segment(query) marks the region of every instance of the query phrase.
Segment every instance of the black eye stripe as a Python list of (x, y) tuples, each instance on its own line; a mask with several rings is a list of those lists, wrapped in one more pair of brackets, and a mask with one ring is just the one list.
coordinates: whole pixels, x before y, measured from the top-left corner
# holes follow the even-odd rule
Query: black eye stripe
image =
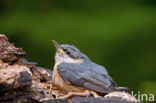
[(63, 49), (63, 51), (67, 51), (67, 49)]
[(77, 55), (74, 53), (76, 53), (76, 49), (70, 48), (62, 48), (65, 53), (72, 58), (77, 58)]
[(61, 47), (65, 53), (67, 55), (71, 58), (76, 59), (81, 59), (87, 57), (81, 53), (80, 50), (73, 46), (69, 45), (61, 45)]
[(70, 54), (70, 52), (67, 52), (65, 53)]
[(67, 49), (63, 49), (64, 52), (69, 55), (70, 54), (72, 53)]

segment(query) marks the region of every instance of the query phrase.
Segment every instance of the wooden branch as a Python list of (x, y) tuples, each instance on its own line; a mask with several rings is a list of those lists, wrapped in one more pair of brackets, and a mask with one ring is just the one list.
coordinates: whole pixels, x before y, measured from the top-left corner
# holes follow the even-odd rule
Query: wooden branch
[(140, 103), (137, 100), (128, 94), (124, 94), (124, 96), (122, 92), (112, 93), (108, 94), (104, 97), (100, 98), (88, 97), (74, 97), (70, 100), (62, 99), (55, 99), (58, 97), (62, 95), (64, 95), (58, 91), (53, 89), (54, 87), (52, 80), (52, 71), (41, 67), (37, 67), (36, 64), (38, 63), (30, 62), (29, 62), (25, 59), (22, 57), (26, 54), (25, 53), (22, 48), (16, 48), (13, 44), (9, 42), (7, 37), (4, 35), (0, 34), (0, 102), (9, 103), (30, 103), (34, 102), (59, 103), (66, 103), (70, 101), (73, 103), (105, 103), (103, 102), (112, 103), (131, 103), (135, 102), (136, 103)]

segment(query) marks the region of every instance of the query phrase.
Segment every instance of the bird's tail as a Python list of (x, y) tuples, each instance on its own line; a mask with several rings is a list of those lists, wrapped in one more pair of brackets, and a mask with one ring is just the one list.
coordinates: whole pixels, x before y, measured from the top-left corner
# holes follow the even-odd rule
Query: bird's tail
[(129, 88), (125, 87), (116, 87), (115, 89), (118, 91), (129, 93), (130, 93), (130, 92)]

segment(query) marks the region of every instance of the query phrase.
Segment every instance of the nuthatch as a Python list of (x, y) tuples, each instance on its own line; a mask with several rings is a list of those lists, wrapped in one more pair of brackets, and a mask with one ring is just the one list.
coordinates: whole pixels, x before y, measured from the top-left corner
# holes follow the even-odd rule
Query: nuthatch
[(60, 45), (55, 41), (53, 39), (53, 43), (56, 48), (57, 52), (56, 52), (54, 69), (53, 74), (53, 82), (63, 93), (68, 94), (61, 98), (70, 98), (73, 96), (89, 96), (91, 93), (94, 97), (98, 97), (100, 93), (101, 94), (106, 94), (115, 91), (126, 91), (129, 89), (122, 87), (118, 87), (111, 77), (109, 76), (107, 71), (104, 67), (93, 62), (84, 54), (78, 49), (74, 46), (68, 45)]

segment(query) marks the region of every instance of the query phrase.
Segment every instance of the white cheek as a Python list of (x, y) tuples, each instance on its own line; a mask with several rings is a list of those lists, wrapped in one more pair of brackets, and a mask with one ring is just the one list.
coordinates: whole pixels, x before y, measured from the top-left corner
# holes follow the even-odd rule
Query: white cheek
[(74, 63), (74, 60), (70, 58), (66, 58), (65, 60), (64, 58), (64, 62), (73, 63)]
[(75, 60), (66, 55), (63, 55), (63, 56), (58, 53), (56, 53), (55, 60), (55, 62), (64, 62), (73, 63)]

